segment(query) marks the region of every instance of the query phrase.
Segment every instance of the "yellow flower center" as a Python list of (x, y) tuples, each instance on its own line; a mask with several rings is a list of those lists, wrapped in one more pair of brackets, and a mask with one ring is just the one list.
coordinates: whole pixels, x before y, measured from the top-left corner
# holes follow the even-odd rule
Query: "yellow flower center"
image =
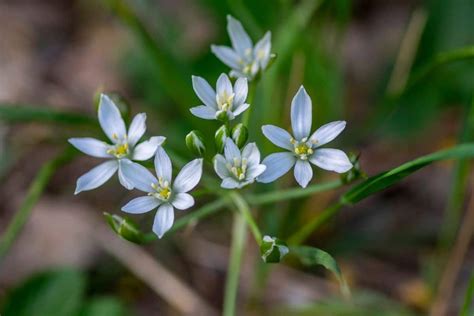
[(234, 94), (232, 92), (229, 96), (225, 90), (222, 95), (218, 95), (217, 103), (220, 110), (225, 111), (231, 110), (233, 103)]
[(229, 164), (227, 166), (236, 179), (240, 181), (245, 179), (246, 175), (247, 167), (247, 161), (244, 157), (244, 159), (234, 158), (234, 160), (233, 165)]
[(307, 160), (309, 156), (313, 154), (313, 150), (311, 146), (309, 146), (307, 142), (307, 138), (304, 138), (299, 142), (292, 138), (290, 141), (294, 146), (294, 152), (299, 158), (303, 160)]
[(158, 183), (153, 183), (151, 184), (152, 188), (157, 192), (152, 192), (148, 194), (162, 201), (168, 201), (171, 196), (172, 192), (169, 182), (164, 180), (161, 176), (158, 179)]
[(122, 158), (128, 155), (129, 153), (129, 147), (128, 143), (125, 142), (125, 143), (115, 145), (115, 146), (107, 150), (107, 153), (113, 155), (117, 158)]

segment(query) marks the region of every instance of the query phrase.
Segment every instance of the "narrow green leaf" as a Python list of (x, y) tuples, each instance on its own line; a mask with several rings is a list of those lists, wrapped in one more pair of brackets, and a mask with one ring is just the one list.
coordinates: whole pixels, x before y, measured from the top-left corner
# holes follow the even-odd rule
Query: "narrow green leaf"
[(350, 295), (350, 291), (339, 267), (335, 259), (328, 253), (320, 249), (312, 247), (306, 246), (290, 246), (290, 254), (296, 255), (300, 260), (303, 265), (310, 266), (321, 265), (333, 273), (339, 282), (341, 290), (344, 296), (348, 297)]
[(403, 164), (391, 170), (378, 174), (355, 186), (347, 192), (341, 197), (341, 203), (346, 204), (353, 204), (371, 195), (381, 191), (397, 183), (407, 176), (424, 167), (430, 164), (441, 160), (470, 158), (474, 157), (474, 143), (469, 143), (443, 150), (424, 156)]
[(474, 297), (474, 273), (472, 273), (468, 284), (468, 289), (467, 287), (464, 299), (464, 302), (461, 310), (459, 316), (467, 316), (472, 315), (472, 304)]
[(0, 240), (0, 261), (13, 243), (30, 216), (32, 210), (38, 201), (43, 191), (51, 178), (59, 167), (72, 159), (75, 154), (70, 148), (56, 158), (45, 163), (41, 168), (30, 186), (27, 194), (19, 209), (16, 213), (2, 236)]
[(7, 316), (68, 316), (77, 315), (83, 298), (86, 280), (84, 275), (78, 271), (67, 269), (43, 273), (34, 276), (21, 285), (10, 294), (4, 309), (2, 315)]
[(127, 26), (136, 37), (145, 52), (153, 63), (154, 69), (159, 75), (165, 91), (177, 104), (182, 105), (178, 108), (188, 115), (188, 106), (194, 102), (189, 93), (182, 93), (189, 90), (191, 86), (191, 76), (187, 78), (183, 75), (183, 71), (179, 71), (183, 68), (184, 63), (180, 63), (170, 54), (166, 50), (162, 45), (160, 46), (151, 33), (147, 29), (134, 10), (126, 0), (103, 0), (103, 2), (110, 10), (116, 14), (123, 24)]
[(97, 121), (93, 118), (85, 115), (74, 113), (70, 113), (46, 107), (35, 106), (11, 105), (0, 104), (0, 121), (13, 122), (15, 123), (20, 122), (34, 122), (55, 123), (79, 125), (95, 125)]

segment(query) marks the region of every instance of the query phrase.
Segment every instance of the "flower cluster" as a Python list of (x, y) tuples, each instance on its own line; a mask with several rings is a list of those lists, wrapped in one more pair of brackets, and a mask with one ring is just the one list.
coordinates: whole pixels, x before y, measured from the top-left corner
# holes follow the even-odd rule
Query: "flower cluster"
[[(148, 212), (158, 207), (153, 226), (153, 231), (161, 238), (172, 226), (174, 219), (174, 208), (182, 210), (192, 207), (194, 203), (193, 197), (187, 193), (197, 185), (202, 175), (202, 159), (195, 159), (184, 166), (172, 185), (172, 167), (170, 159), (162, 147), (165, 137), (159, 136), (153, 137), (137, 145), (138, 141), (142, 138), (146, 130), (146, 115), (142, 113), (135, 116), (127, 132), (125, 124), (118, 108), (110, 98), (103, 94), (100, 99), (98, 110), (98, 117), (100, 125), (112, 144), (108, 144), (102, 141), (91, 138), (72, 138), (68, 141), (79, 150), (90, 156), (109, 159), (78, 178), (75, 193), (77, 194), (83, 191), (95, 189), (103, 184), (113, 176), (117, 170), (120, 183), (128, 190), (137, 189), (147, 193), (147, 196), (137, 198), (131, 201), (122, 208), (124, 212), (136, 214)], [(143, 161), (148, 160), (155, 155), (155, 168), (157, 177), (152, 176), (148, 169), (134, 161)]]
[[(269, 31), (255, 46), (239, 21), (228, 16), (228, 30), (233, 48), (213, 45), (211, 49), (225, 64), (232, 68), (230, 75), (237, 78), (233, 84), (226, 74), (220, 74), (215, 89), (202, 77), (192, 76), (192, 86), (198, 98), (203, 104), (189, 109), (193, 115), (206, 120), (218, 120), (224, 123), (216, 132), (215, 140), (217, 150), (211, 162), (217, 175), (222, 179), (221, 187), (225, 189), (240, 189), (255, 182), (268, 183), (278, 179), (294, 167), (294, 176), (300, 187), (307, 187), (313, 176), (312, 164), (326, 170), (345, 173), (353, 167), (347, 155), (341, 150), (321, 147), (336, 138), (346, 126), (345, 121), (336, 121), (324, 125), (311, 134), (312, 120), (312, 101), (302, 85), (291, 102), (291, 119), (292, 135), (282, 128), (272, 125), (264, 125), (261, 130), (268, 140), (285, 151), (271, 154), (261, 161), (261, 154), (255, 142), (247, 143), (248, 133), (245, 120), (232, 127), (233, 120), (251, 107), (251, 100), (247, 100), (250, 82), (257, 79), (268, 66), (271, 58), (271, 36)], [(157, 209), (152, 231), (160, 238), (172, 227), (174, 220), (174, 209), (184, 210), (194, 206), (195, 200), (188, 192), (197, 186), (201, 178), (206, 147), (200, 131), (191, 131), (186, 138), (186, 145), (198, 158), (186, 164), (173, 181), (171, 159), (162, 147), (166, 137), (156, 136), (139, 143), (146, 130), (146, 114), (136, 114), (127, 130), (118, 108), (108, 96), (102, 94), (98, 110), (99, 123), (111, 144), (92, 138), (73, 138), (68, 141), (79, 150), (91, 156), (108, 159), (79, 178), (77, 182), (76, 193), (97, 188), (111, 178), (117, 170), (120, 183), (128, 190), (137, 189), (147, 194), (132, 200), (122, 207), (122, 211), (133, 214), (141, 214)], [(140, 163), (153, 157), (156, 176)], [(271, 254), (274, 249), (278, 249), (273, 244), (268, 250)]]

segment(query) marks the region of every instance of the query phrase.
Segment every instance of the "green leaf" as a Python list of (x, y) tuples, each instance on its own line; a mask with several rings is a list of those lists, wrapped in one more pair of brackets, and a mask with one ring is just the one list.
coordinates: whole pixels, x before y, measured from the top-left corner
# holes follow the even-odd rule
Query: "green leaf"
[(350, 296), (350, 291), (339, 267), (335, 259), (328, 253), (320, 249), (312, 247), (306, 246), (290, 246), (290, 253), (298, 257), (303, 265), (310, 266), (321, 265), (333, 273), (339, 282), (342, 294), (347, 297)]
[(84, 275), (79, 271), (68, 269), (63, 269), (42, 273), (34, 276), (12, 292), (8, 298), (2, 316), (66, 316), (77, 315), (83, 298), (86, 280)]
[(20, 207), (7, 227), (0, 239), (0, 261), (9, 249), (23, 228), (31, 213), (34, 206), (35, 206), (48, 183), (58, 168), (71, 160), (75, 154), (71, 148), (68, 148), (57, 157), (45, 163), (41, 168), (33, 180), (23, 201)]
[(13, 122), (42, 122), (47, 123), (51, 122), (56, 123), (79, 125), (94, 125), (97, 123), (95, 119), (91, 117), (82, 114), (70, 113), (46, 107), (35, 106), (37, 107), (27, 106), (10, 105), (0, 104), (0, 121)]
[(454, 147), (449, 149), (443, 150), (424, 156), (403, 164), (391, 170), (378, 174), (355, 186), (347, 192), (341, 197), (341, 203), (346, 204), (353, 204), (371, 195), (381, 191), (395, 184), (416, 171), (430, 164), (441, 160), (470, 158), (474, 157), (474, 143), (469, 143)]
[(117, 299), (113, 297), (98, 297), (100, 298), (95, 298), (86, 303), (78, 316), (123, 316), (127, 315), (126, 311), (122, 303)]
[(464, 299), (464, 302), (461, 310), (459, 316), (465, 316), (472, 315), (472, 304), (474, 297), (474, 273), (472, 273), (468, 284), (468, 289), (467, 287)]
[(340, 316), (351, 316), (355, 315), (372, 316), (413, 316), (418, 315), (408, 309), (400, 303), (383, 296), (375, 292), (359, 291), (349, 300), (345, 300), (338, 297), (330, 297), (317, 302), (311, 302), (307, 304), (303, 304), (290, 306), (283, 306), (279, 305), (272, 307), (269, 314), (273, 316), (285, 316), (289, 315), (296, 316), (317, 316), (321, 315)]

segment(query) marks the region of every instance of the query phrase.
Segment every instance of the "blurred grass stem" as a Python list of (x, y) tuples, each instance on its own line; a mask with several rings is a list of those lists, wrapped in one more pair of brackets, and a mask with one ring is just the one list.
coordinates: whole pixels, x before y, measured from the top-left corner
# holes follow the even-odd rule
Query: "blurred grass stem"
[(29, 188), (25, 198), (20, 207), (14, 216), (0, 240), (0, 260), (4, 257), (24, 227), (33, 209), (50, 180), (58, 168), (71, 160), (75, 154), (73, 150), (67, 149), (55, 158), (45, 163), (41, 168), (34, 179)]
[(474, 233), (474, 189), (471, 193), (471, 200), (458, 234), (457, 239), (453, 247), (439, 284), (437, 294), (431, 307), (430, 316), (442, 316), (447, 315), (447, 311), (460, 270)]
[(233, 225), (232, 236), (231, 250), (228, 268), (224, 299), (223, 314), (225, 316), (231, 316), (235, 315), (236, 304), (242, 256), (244, 249), (246, 235), (247, 229), (244, 217), (241, 212), (235, 212)]

